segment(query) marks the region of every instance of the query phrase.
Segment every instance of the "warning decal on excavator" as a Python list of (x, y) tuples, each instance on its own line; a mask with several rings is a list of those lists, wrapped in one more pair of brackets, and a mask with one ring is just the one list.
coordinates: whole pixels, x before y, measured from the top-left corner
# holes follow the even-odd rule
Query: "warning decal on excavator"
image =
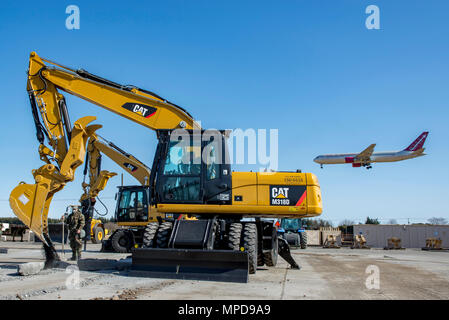
[(148, 118), (154, 115), (157, 110), (157, 109), (146, 105), (133, 103), (125, 103), (122, 107), (130, 111), (138, 114), (146, 118)]
[(300, 206), (304, 202), (306, 194), (306, 186), (292, 186), (270, 185), (270, 205), (279, 206)]
[(26, 194), (22, 194), (18, 199), (24, 204), (22, 205), (26, 205), (29, 201), (29, 199), (24, 195)]

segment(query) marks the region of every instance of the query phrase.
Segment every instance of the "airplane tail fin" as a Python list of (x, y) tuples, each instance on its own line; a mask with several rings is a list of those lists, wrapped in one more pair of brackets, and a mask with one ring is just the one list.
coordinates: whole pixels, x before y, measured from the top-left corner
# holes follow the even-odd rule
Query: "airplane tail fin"
[(420, 149), (422, 149), (427, 137), (429, 132), (424, 132), (415, 140), (405, 149), (403, 150), (408, 151), (416, 151)]

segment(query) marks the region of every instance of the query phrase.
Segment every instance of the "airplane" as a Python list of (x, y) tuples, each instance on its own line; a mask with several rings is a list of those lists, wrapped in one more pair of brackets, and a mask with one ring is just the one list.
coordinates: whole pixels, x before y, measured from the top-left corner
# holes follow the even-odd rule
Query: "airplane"
[(317, 156), (313, 161), (319, 164), (322, 169), (324, 164), (340, 164), (351, 163), (353, 167), (366, 167), (366, 169), (372, 169), (371, 163), (378, 162), (392, 162), (405, 160), (426, 155), (423, 146), (427, 137), (429, 132), (423, 132), (416, 140), (411, 143), (408, 147), (401, 151), (389, 152), (379, 152), (373, 153), (376, 144), (372, 144), (360, 153), (356, 154), (330, 154)]

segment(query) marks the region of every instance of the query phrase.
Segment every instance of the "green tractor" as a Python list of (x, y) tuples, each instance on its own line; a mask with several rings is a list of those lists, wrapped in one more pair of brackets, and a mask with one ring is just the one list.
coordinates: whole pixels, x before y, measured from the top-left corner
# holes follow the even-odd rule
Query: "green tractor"
[(288, 242), (290, 246), (294, 246), (299, 247), (302, 249), (307, 249), (307, 234), (303, 226), (302, 219), (298, 218), (289, 219), (285, 218), (281, 220), (278, 230), (278, 235), (283, 238)]

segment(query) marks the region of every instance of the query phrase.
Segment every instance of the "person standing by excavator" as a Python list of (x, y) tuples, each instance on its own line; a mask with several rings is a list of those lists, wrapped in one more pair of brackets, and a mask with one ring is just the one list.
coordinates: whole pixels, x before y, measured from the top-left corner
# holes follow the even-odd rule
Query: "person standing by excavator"
[(74, 261), (81, 259), (82, 242), (81, 237), (82, 239), (81, 233), (85, 225), (85, 218), (81, 211), (80, 211), (78, 207), (74, 207), (71, 214), (68, 216), (67, 220), (69, 231), (69, 236), (70, 246), (72, 250), (72, 256), (69, 260)]

